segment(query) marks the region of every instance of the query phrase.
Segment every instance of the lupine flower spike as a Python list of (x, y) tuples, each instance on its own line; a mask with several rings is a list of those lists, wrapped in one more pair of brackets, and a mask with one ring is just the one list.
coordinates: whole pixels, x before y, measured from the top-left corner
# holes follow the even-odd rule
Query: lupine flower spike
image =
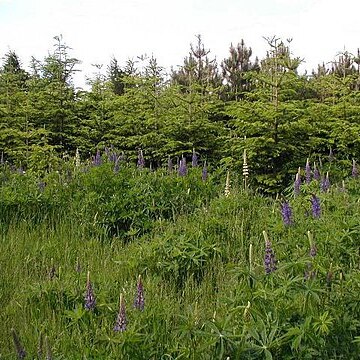
[(353, 178), (357, 178), (358, 176), (358, 171), (357, 167), (356, 162), (357, 161), (353, 160), (352, 171), (352, 176)]
[(285, 226), (288, 226), (292, 225), (293, 221), (292, 216), (292, 210), (289, 203), (286, 201), (281, 204), (281, 212), (283, 220)]
[(141, 275), (139, 275), (137, 285), (137, 291), (134, 303), (134, 308), (135, 308), (142, 311), (144, 310), (145, 301), (144, 294), (143, 283), (142, 285)]
[(314, 218), (320, 218), (321, 214), (321, 210), (320, 199), (314, 194), (312, 194), (311, 202), (312, 208), (312, 214)]
[(94, 294), (92, 284), (90, 280), (90, 272), (88, 271), (87, 275), (86, 292), (84, 297), (85, 303), (85, 309), (91, 311), (95, 309), (96, 303), (95, 295)]
[(331, 147), (330, 146), (329, 155), (329, 162), (335, 161), (334, 160), (334, 155)]
[(229, 171), (227, 171), (226, 182), (225, 187), (225, 191), (224, 193), (227, 198), (230, 194), (230, 175)]
[(76, 150), (75, 157), (75, 167), (78, 167), (76, 168), (80, 167), (81, 163), (80, 155), (78, 147)]
[(141, 169), (142, 168), (145, 166), (145, 160), (143, 155), (143, 151), (141, 150), (139, 150), (138, 156), (137, 167)]
[(121, 332), (126, 331), (127, 326), (127, 322), (125, 304), (122, 294), (121, 293), (120, 298), (119, 311), (116, 320), (115, 325), (113, 330), (116, 332)]
[(277, 269), (276, 264), (277, 263), (274, 252), (272, 248), (272, 246), (267, 234), (266, 231), (263, 231), (263, 234), (265, 242), (265, 249), (264, 264), (265, 272), (267, 275), (273, 272)]
[(298, 171), (295, 178), (294, 187), (294, 195), (297, 196), (300, 194), (301, 179), (300, 172)]
[(183, 157), (182, 158), (180, 161), (178, 172), (180, 176), (186, 176), (187, 174), (187, 168), (186, 159), (187, 158)]
[(327, 172), (325, 177), (323, 177), (321, 184), (321, 186), (320, 187), (322, 192), (326, 192), (329, 191), (330, 187), (329, 173)]
[(173, 169), (173, 163), (171, 158), (169, 155), (168, 159), (168, 163), (167, 165), (168, 169), (168, 173), (172, 173)]
[(305, 176), (306, 184), (310, 184), (311, 180), (311, 169), (309, 161), (309, 158), (307, 158), (305, 169)]
[(314, 180), (318, 180), (316, 181), (320, 180), (320, 173), (317, 167), (315, 162), (314, 161), (314, 165), (313, 176)]
[(198, 165), (198, 157), (195, 151), (195, 149), (193, 149), (192, 158), (192, 167), (197, 167)]
[(249, 170), (248, 166), (247, 161), (246, 149), (244, 149), (243, 156), (243, 174), (244, 188), (247, 189), (248, 183)]
[(202, 180), (205, 182), (207, 179), (208, 175), (206, 162), (205, 160), (204, 165), (202, 171)]
[(94, 158), (93, 165), (96, 166), (100, 166), (102, 162), (101, 157), (100, 151), (98, 149), (97, 152)]
[(16, 331), (13, 327), (11, 330), (11, 331), (13, 339), (14, 345), (16, 352), (17, 358), (20, 360), (25, 359), (26, 356), (26, 352), (20, 341), (20, 340)]

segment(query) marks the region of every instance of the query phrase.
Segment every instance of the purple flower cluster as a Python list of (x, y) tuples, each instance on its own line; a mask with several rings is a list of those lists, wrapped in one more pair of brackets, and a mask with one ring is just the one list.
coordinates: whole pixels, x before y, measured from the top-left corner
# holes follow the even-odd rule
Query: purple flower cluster
[(316, 163), (314, 163), (313, 177), (315, 181), (316, 179), (317, 181), (320, 180), (320, 173), (316, 165)]
[(20, 341), (20, 340), (16, 331), (13, 327), (11, 330), (11, 332), (17, 356), (17, 358), (21, 360), (26, 358), (26, 352)]
[(84, 297), (85, 303), (84, 305), (86, 310), (87, 310), (91, 311), (95, 309), (96, 304), (96, 300), (92, 285), (91, 281), (90, 280), (90, 272), (88, 272), (87, 275), (87, 279), (85, 296)]
[(207, 180), (208, 174), (206, 162), (205, 161), (203, 166), (202, 173), (202, 180), (205, 182)]
[(320, 185), (320, 188), (322, 192), (328, 192), (330, 188), (330, 186), (329, 173), (327, 172), (325, 177), (323, 177)]
[(143, 151), (141, 150), (139, 150), (137, 163), (137, 167), (141, 169), (142, 168), (145, 166), (145, 160), (143, 155)]
[(195, 149), (193, 149), (192, 156), (192, 167), (197, 167), (198, 165), (198, 157), (195, 151)]
[(99, 150), (97, 150), (97, 152), (93, 160), (93, 165), (96, 166), (100, 166), (102, 163), (101, 155)]
[(167, 166), (168, 170), (168, 173), (172, 173), (173, 169), (173, 163), (171, 158), (169, 155), (168, 160)]
[(183, 157), (182, 158), (180, 161), (178, 170), (178, 174), (181, 176), (186, 176), (187, 174), (187, 168), (186, 159), (187, 158)]
[(122, 332), (126, 330), (127, 326), (127, 319), (126, 314), (125, 303), (121, 293), (120, 298), (120, 302), (119, 311), (116, 320), (115, 325), (113, 330), (116, 332)]
[(281, 212), (284, 224), (287, 226), (289, 226), (293, 223), (292, 214), (292, 210), (289, 203), (286, 201), (281, 204)]
[(137, 291), (134, 303), (134, 308), (138, 309), (142, 311), (144, 310), (145, 302), (143, 285), (142, 282), (140, 274), (138, 279), (137, 286)]
[(314, 194), (312, 194), (312, 198), (310, 199), (312, 207), (312, 214), (314, 218), (320, 218), (321, 214), (321, 210), (320, 199)]
[(267, 275), (273, 272), (277, 269), (276, 265), (277, 263), (274, 252), (272, 248), (271, 242), (269, 240), (265, 231), (263, 231), (263, 233), (265, 240), (265, 249), (264, 264), (265, 272)]

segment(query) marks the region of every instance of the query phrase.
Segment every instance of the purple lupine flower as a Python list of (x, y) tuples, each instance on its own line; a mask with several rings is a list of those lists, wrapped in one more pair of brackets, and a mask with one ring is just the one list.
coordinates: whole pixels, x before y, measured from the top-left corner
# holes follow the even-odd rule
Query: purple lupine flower
[(323, 177), (320, 185), (320, 188), (322, 192), (326, 192), (330, 189), (330, 185), (329, 174), (327, 171), (326, 176)]
[(141, 169), (142, 168), (145, 166), (145, 160), (143, 155), (143, 151), (141, 150), (139, 150), (137, 163), (137, 167)]
[(101, 155), (99, 150), (97, 150), (96, 154), (93, 160), (93, 165), (96, 166), (100, 166), (102, 162)]
[(311, 180), (311, 167), (309, 162), (309, 158), (307, 158), (305, 169), (305, 174), (306, 184), (310, 184)]
[(320, 173), (317, 167), (315, 161), (314, 163), (313, 178), (318, 181), (320, 180)]
[(26, 352), (20, 341), (19, 337), (15, 329), (13, 328), (12, 327), (11, 331), (15, 348), (17, 356), (18, 359), (20, 360), (25, 359), (26, 355)]
[(333, 160), (335, 159), (332, 148), (330, 147), (328, 159), (329, 159), (329, 162), (335, 161)]
[(193, 149), (192, 156), (192, 167), (197, 167), (198, 165), (198, 157), (195, 151), (195, 149)]
[(353, 160), (352, 171), (352, 176), (353, 178), (357, 178), (358, 176), (358, 171), (357, 167), (356, 162), (357, 161)]
[(182, 158), (180, 161), (178, 172), (180, 176), (186, 176), (187, 174), (187, 168), (186, 159), (187, 158), (183, 157)]
[(277, 263), (274, 252), (272, 248), (272, 246), (265, 231), (263, 231), (263, 235), (265, 239), (265, 249), (264, 264), (265, 272), (267, 275), (273, 272), (277, 269), (276, 264)]
[(310, 249), (309, 253), (310, 257), (314, 258), (315, 257), (317, 253), (317, 249), (315, 244), (312, 244), (310, 248)]
[(127, 322), (125, 304), (122, 294), (120, 296), (120, 300), (119, 311), (116, 320), (115, 325), (113, 329), (116, 332), (122, 332), (126, 330), (127, 326)]
[(143, 284), (141, 279), (141, 275), (139, 275), (137, 285), (137, 291), (136, 296), (134, 302), (134, 308), (138, 309), (142, 311), (144, 310), (145, 301), (144, 294)]
[(320, 218), (321, 214), (321, 210), (320, 199), (314, 194), (312, 194), (311, 202), (312, 206), (312, 214), (314, 218)]
[(90, 272), (88, 271), (87, 275), (86, 292), (84, 297), (85, 303), (85, 309), (90, 311), (94, 310), (96, 305), (96, 301), (93, 289), (92, 284), (90, 280)]
[(202, 171), (202, 180), (205, 182), (207, 180), (208, 174), (206, 162), (205, 160), (204, 165)]
[(299, 195), (300, 194), (301, 178), (299, 171), (296, 175), (294, 185), (294, 192), (295, 196)]
[(292, 210), (289, 203), (286, 201), (281, 204), (281, 212), (284, 224), (286, 225), (284, 226), (289, 226), (293, 223), (292, 214)]
[(167, 168), (169, 173), (172, 173), (173, 169), (173, 163), (171, 158), (169, 155), (168, 159)]

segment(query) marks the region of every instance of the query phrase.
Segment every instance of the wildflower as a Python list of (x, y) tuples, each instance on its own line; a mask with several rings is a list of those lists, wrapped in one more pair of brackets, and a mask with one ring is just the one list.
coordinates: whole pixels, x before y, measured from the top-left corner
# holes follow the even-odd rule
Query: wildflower
[(225, 187), (225, 191), (224, 193), (227, 198), (230, 194), (230, 176), (229, 171), (227, 171), (226, 182)]
[(314, 161), (314, 165), (313, 176), (314, 180), (318, 180), (316, 181), (320, 180), (320, 173), (317, 167), (315, 162)]
[(205, 160), (204, 165), (202, 171), (202, 180), (205, 182), (207, 179), (208, 175), (206, 162)]
[(198, 157), (195, 151), (195, 149), (193, 149), (192, 158), (192, 167), (197, 167), (198, 165)]
[(267, 233), (263, 230), (263, 234), (265, 241), (265, 253), (264, 260), (265, 274), (269, 274), (273, 272), (277, 269), (276, 265), (277, 261), (276, 261), (274, 252), (270, 241), (268, 238)]
[(26, 356), (26, 352), (20, 341), (20, 340), (16, 331), (13, 327), (11, 330), (11, 331), (15, 348), (17, 356), (17, 358), (21, 360), (25, 358)]
[(168, 172), (171, 173), (172, 173), (173, 169), (173, 163), (171, 158), (169, 155), (168, 159), (167, 168), (168, 168)]
[(244, 148), (243, 157), (243, 175), (244, 187), (246, 190), (247, 186), (247, 181), (249, 174), (249, 168), (247, 162), (246, 148), (245, 150)]
[(186, 176), (187, 174), (187, 170), (186, 159), (187, 158), (183, 157), (182, 158), (180, 161), (178, 172), (180, 176)]
[(97, 150), (97, 152), (94, 158), (93, 163), (94, 166), (100, 166), (102, 162), (101, 155), (99, 150)]
[(143, 155), (143, 151), (141, 150), (139, 150), (138, 156), (137, 167), (141, 169), (142, 168), (145, 166), (145, 160)]
[(329, 163), (330, 162), (334, 161), (335, 158), (331, 147), (330, 147), (328, 159), (329, 159)]
[(309, 230), (307, 233), (309, 241), (310, 246), (310, 250), (309, 253), (310, 257), (314, 258), (316, 256), (317, 252), (316, 246), (313, 240), (313, 236), (311, 232)]
[(319, 198), (314, 194), (312, 194), (312, 198), (310, 199), (312, 206), (312, 214), (314, 218), (320, 218), (321, 214), (321, 207)]
[(137, 285), (137, 292), (134, 303), (134, 307), (142, 311), (144, 310), (145, 301), (144, 296), (144, 291), (142, 282), (141, 277), (141, 275), (139, 275)]
[(330, 188), (330, 186), (329, 173), (327, 172), (325, 177), (323, 177), (320, 185), (320, 188), (322, 192), (327, 192)]
[(310, 184), (311, 180), (311, 169), (309, 161), (309, 158), (307, 158), (305, 169), (305, 174), (306, 184)]
[(90, 280), (90, 273), (88, 270), (87, 276), (86, 291), (84, 299), (85, 299), (85, 309), (90, 311), (95, 309), (96, 303), (95, 295), (94, 294), (92, 284)]
[(291, 225), (293, 223), (292, 216), (292, 210), (289, 203), (286, 200), (281, 206), (281, 212), (284, 224), (287, 226)]
[(120, 331), (121, 332), (125, 331), (127, 326), (127, 321), (126, 314), (125, 305), (122, 294), (120, 296), (120, 300), (119, 311), (116, 320), (115, 325), (113, 330), (116, 332)]
[(77, 147), (75, 154), (75, 167), (80, 167), (81, 163), (80, 155), (79, 150)]
[(356, 161), (354, 160), (353, 159), (352, 172), (352, 176), (353, 178), (357, 178), (358, 176), (358, 170), (356, 165)]
[(296, 175), (294, 185), (294, 192), (295, 196), (299, 195), (300, 193), (301, 180), (300, 171), (300, 167), (299, 170)]

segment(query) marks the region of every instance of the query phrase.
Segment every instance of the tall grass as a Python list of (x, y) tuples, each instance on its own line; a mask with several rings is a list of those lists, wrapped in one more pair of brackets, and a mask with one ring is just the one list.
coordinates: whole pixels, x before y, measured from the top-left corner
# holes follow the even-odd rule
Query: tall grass
[[(45, 188), (37, 186), (40, 180), (30, 174), (20, 175), (3, 170), (0, 206), (0, 265), (0, 354), (3, 359), (17, 359), (10, 329), (15, 329), (29, 359), (46, 357), (46, 341), (54, 359), (311, 359), (356, 359), (359, 352), (360, 312), (359, 203), (360, 186), (357, 179), (346, 179), (345, 191), (334, 183), (328, 192), (321, 192), (317, 180), (301, 187), (301, 193), (295, 198), (289, 188), (287, 199), (293, 214), (292, 224), (284, 224), (281, 214), (282, 198), (267, 198), (249, 190), (245, 191), (232, 182), (230, 195), (224, 196), (225, 177), (220, 183), (215, 175), (202, 182), (200, 169), (191, 169), (186, 176), (123, 166), (117, 174), (108, 163), (85, 171), (51, 173), (44, 180)], [(264, 268), (265, 243), (264, 230), (270, 240), (276, 261), (276, 270), (267, 275)], [(115, 332), (114, 327), (119, 308), (120, 293), (125, 301), (127, 321), (126, 331)], [(146, 306), (143, 311), (133, 307), (138, 275), (142, 276)], [(94, 310), (85, 310), (84, 301), (88, 272), (97, 304)], [(313, 193), (320, 198), (321, 216), (317, 219), (312, 216), (310, 201)], [(316, 247), (316, 252), (309, 253), (312, 245)]]

